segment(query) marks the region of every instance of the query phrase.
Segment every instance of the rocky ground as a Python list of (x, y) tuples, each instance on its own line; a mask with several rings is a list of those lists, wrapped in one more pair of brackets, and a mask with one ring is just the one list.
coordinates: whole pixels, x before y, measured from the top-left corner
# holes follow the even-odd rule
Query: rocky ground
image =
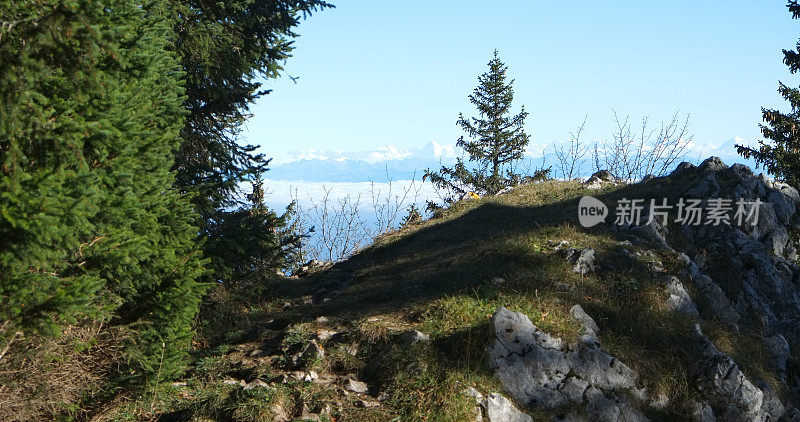
[[(513, 189), (496, 197), (462, 200), (438, 218), (385, 236), (373, 246), (336, 265), (309, 264), (297, 277), (276, 276), (215, 290), (203, 310), (194, 363), (185, 380), (160, 384), (144, 397), (119, 397), (96, 419), (221, 420), (435, 420), (504, 421), (561, 420), (637, 421), (642, 420), (755, 421), (800, 420), (800, 367), (796, 356), (800, 341), (800, 271), (797, 248), (800, 196), (795, 189), (756, 175), (743, 165), (728, 167), (713, 157), (697, 167), (684, 163), (669, 175), (629, 185), (603, 172), (584, 182), (545, 182)], [(645, 217), (651, 198), (677, 203), (680, 198), (699, 198), (706, 207), (716, 197), (762, 201), (757, 225), (690, 225), (655, 221), (641, 225), (602, 224), (587, 230), (577, 224), (577, 202), (588, 194), (611, 206), (624, 198), (646, 198)]]

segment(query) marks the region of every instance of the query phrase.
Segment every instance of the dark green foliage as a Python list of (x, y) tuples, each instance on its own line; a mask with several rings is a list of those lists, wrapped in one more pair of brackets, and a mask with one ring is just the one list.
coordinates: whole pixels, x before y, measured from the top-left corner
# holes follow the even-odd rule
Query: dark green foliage
[(191, 327), (203, 289), (195, 280), (204, 271), (194, 243), (196, 232), (189, 202), (172, 188), (174, 177), (170, 170), (184, 118), (182, 72), (170, 45), (173, 25), (164, 1), (154, 0), (139, 4), (127, 1), (34, 1), (0, 0), (0, 183), (0, 322), (4, 341), (14, 331), (55, 333), (62, 326), (91, 317), (127, 325), (134, 332), (127, 344), (129, 372), (134, 377), (158, 372), (164, 379), (180, 371), (191, 334)]
[(416, 204), (411, 204), (408, 208), (408, 213), (403, 219), (401, 223), (401, 227), (407, 227), (422, 222), (423, 218), (421, 213), (419, 209)]
[(224, 213), (220, 224), (213, 227), (209, 234), (209, 244), (214, 248), (207, 250), (217, 271), (216, 276), (223, 276), (225, 282), (235, 282), (250, 276), (262, 277), (266, 275), (293, 265), (303, 236), (287, 229), (288, 213), (279, 217), (265, 206), (263, 186), (261, 182), (254, 182), (252, 192), (246, 196), (250, 203), (231, 212)]
[[(800, 188), (800, 132), (797, 127), (800, 122), (800, 89), (790, 87), (780, 82), (778, 93), (791, 104), (791, 112), (783, 113), (777, 110), (762, 108), (762, 114), (765, 124), (760, 125), (762, 133), (766, 139), (773, 142), (767, 143), (761, 140), (758, 148), (753, 148), (737, 145), (738, 153), (747, 158), (753, 158), (758, 164), (763, 166), (778, 179), (796, 187)], [(800, 69), (800, 40), (794, 50), (783, 50), (784, 57), (783, 61), (789, 68), (792, 75)], [(800, 4), (795, 0), (790, 0), (787, 5), (794, 19), (800, 18)]]
[(492, 59), (488, 64), (489, 70), (479, 77), (479, 85), (469, 97), (471, 103), (475, 105), (480, 117), (465, 118), (463, 114), (459, 114), (457, 125), (463, 129), (468, 138), (460, 137), (456, 145), (463, 148), (469, 156), (470, 165), (465, 164), (460, 157), (452, 168), (442, 167), (438, 172), (426, 171), (424, 178), (430, 180), (436, 187), (447, 191), (445, 202), (450, 204), (466, 192), (473, 191), (479, 194), (495, 194), (504, 188), (519, 183), (521, 177), (513, 171), (513, 164), (523, 157), (525, 148), (529, 142), (529, 137), (524, 130), (524, 121), (528, 114), (523, 107), (519, 114), (511, 117), (510, 110), (513, 99), (513, 80), (506, 84), (505, 75), (507, 67), (500, 59), (496, 49)]
[[(175, 48), (186, 76), (186, 94), (185, 105), (188, 115), (181, 133), (182, 143), (176, 156), (177, 184), (181, 191), (191, 194), (207, 256), (212, 258), (215, 279), (225, 278), (235, 270), (228, 263), (225, 251), (232, 249), (241, 251), (248, 247), (248, 241), (236, 244), (238, 233), (254, 228), (240, 225), (253, 223), (253, 217), (246, 223), (240, 213), (229, 211), (243, 204), (237, 200), (242, 182), (252, 181), (265, 170), (268, 161), (263, 155), (255, 153), (256, 147), (238, 144), (241, 126), (247, 118), (249, 104), (270, 90), (263, 90), (257, 78), (276, 78), (282, 71), (282, 63), (292, 55), (294, 30), (304, 16), (331, 5), (319, 0), (234, 0), (222, 2), (208, 1), (168, 0), (177, 17)], [(276, 221), (267, 212), (257, 226), (271, 229)]]

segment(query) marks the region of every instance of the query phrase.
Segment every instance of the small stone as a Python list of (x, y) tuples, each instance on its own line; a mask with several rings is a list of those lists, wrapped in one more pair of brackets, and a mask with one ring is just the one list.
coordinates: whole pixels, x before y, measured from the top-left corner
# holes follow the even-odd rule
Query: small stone
[(303, 376), (303, 381), (309, 382), (313, 382), (319, 378), (319, 375), (314, 371), (310, 371)]
[(367, 384), (361, 381), (356, 380), (353, 375), (348, 375), (344, 380), (344, 386), (345, 390), (350, 391), (356, 393), (365, 394), (368, 392), (368, 388)]
[(338, 334), (338, 332), (330, 330), (320, 329), (315, 332), (315, 335), (316, 339), (323, 342), (328, 340), (334, 336)]
[(400, 342), (405, 345), (409, 345), (420, 342), (429, 342), (429, 336), (417, 330), (411, 329), (406, 331), (405, 331), (398, 336)]
[(573, 265), (573, 272), (583, 275), (587, 275), (590, 272), (596, 270), (596, 264), (595, 251), (591, 248), (586, 248), (581, 250), (573, 249), (568, 250), (567, 260)]
[(359, 407), (366, 408), (373, 408), (380, 407), (380, 403), (375, 401), (360, 399), (357, 403)]
[(244, 386), (244, 390), (250, 390), (258, 388), (272, 388), (269, 384), (261, 380), (257, 379), (253, 381)]
[(666, 306), (668, 310), (678, 312), (694, 318), (699, 318), (699, 313), (689, 294), (686, 290), (683, 285), (677, 277), (672, 276), (667, 279), (666, 293), (669, 295)]
[(594, 320), (584, 310), (579, 304), (575, 304), (570, 310), (570, 314), (584, 326), (587, 330), (591, 330), (595, 333), (599, 333), (600, 329)]
[(244, 380), (226, 379), (227, 380), (223, 380), (223, 384), (230, 385), (234, 385), (242, 387), (246, 387), (246, 383)]
[(256, 349), (252, 350), (248, 355), (251, 357), (265, 357), (269, 356), (269, 353), (261, 349)]
[(293, 362), (297, 365), (302, 363), (309, 362), (315, 359), (321, 359), (324, 357), (325, 353), (324, 349), (318, 344), (316, 340), (310, 340), (302, 351), (295, 354), (292, 358)]
[(482, 408), (479, 406), (475, 406), (470, 409), (470, 414), (468, 417), (468, 422), (483, 422), (483, 415)]
[(270, 383), (277, 384), (283, 384), (288, 382), (289, 381), (289, 377), (285, 374), (280, 374), (270, 379)]

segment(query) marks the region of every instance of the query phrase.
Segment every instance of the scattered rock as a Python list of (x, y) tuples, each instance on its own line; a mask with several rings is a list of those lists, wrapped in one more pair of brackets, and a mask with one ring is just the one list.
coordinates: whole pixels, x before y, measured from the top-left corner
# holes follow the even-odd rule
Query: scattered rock
[(615, 176), (607, 170), (600, 170), (588, 178), (584, 183), (584, 187), (588, 189), (597, 189), (601, 188), (605, 185), (609, 184), (613, 185), (618, 184), (624, 182)]
[(224, 381), (223, 379), (223, 384), (230, 385), (235, 385), (237, 386), (244, 387), (247, 385), (245, 381), (244, 380), (226, 379)]
[(705, 297), (709, 307), (713, 314), (735, 328), (740, 318), (740, 316), (734, 308), (727, 297), (719, 286), (708, 276), (701, 274), (693, 278), (696, 286)]
[(693, 404), (693, 410), (692, 415), (695, 421), (700, 422), (717, 422), (717, 419), (712, 408), (708, 403), (695, 401)]
[(343, 383), (344, 381), (343, 387), (344, 385), (345, 390), (350, 391), (355, 393), (366, 394), (368, 391), (368, 387), (366, 383), (357, 380), (353, 374), (351, 374), (344, 378)]
[(248, 356), (253, 357), (265, 357), (269, 356), (269, 352), (266, 351), (261, 349), (256, 348), (251, 351), (248, 355)]
[(475, 406), (470, 409), (470, 413), (467, 420), (469, 422), (482, 422), (484, 421), (482, 408), (481, 406)]
[(318, 344), (316, 340), (312, 339), (307, 343), (305, 348), (299, 352), (292, 356), (292, 361), (295, 365), (299, 365), (307, 363), (312, 361), (316, 359), (320, 359), (324, 358), (325, 352), (323, 348)]
[(330, 330), (322, 329), (318, 329), (320, 330), (316, 330), (315, 335), (316, 340), (321, 341), (319, 342), (324, 342), (339, 334), (338, 332)]
[(303, 277), (308, 275), (312, 273), (316, 269), (323, 268), (325, 264), (317, 260), (312, 259), (307, 262), (298, 268), (293, 274), (294, 276)]
[(375, 408), (380, 406), (380, 402), (362, 399), (359, 399), (357, 402), (359, 407), (366, 408)]
[(269, 384), (261, 380), (257, 379), (249, 383), (244, 386), (244, 390), (248, 390), (260, 388), (272, 388)]
[(596, 268), (596, 263), (595, 252), (592, 248), (578, 249), (569, 248), (567, 251), (567, 259), (573, 266), (573, 271), (578, 274), (585, 275), (595, 270)]
[(684, 287), (678, 278), (674, 276), (667, 277), (667, 284), (665, 290), (669, 296), (667, 300), (666, 306), (668, 310), (684, 314), (693, 318), (699, 318), (699, 313), (689, 294)]
[(481, 404), (484, 397), (478, 390), (473, 387), (468, 387), (463, 390), (463, 394), (466, 396), (474, 399), (476, 404)]
[(429, 336), (417, 330), (410, 329), (410, 330), (405, 331), (398, 336), (398, 339), (400, 343), (407, 346), (415, 343), (422, 342), (429, 342)]

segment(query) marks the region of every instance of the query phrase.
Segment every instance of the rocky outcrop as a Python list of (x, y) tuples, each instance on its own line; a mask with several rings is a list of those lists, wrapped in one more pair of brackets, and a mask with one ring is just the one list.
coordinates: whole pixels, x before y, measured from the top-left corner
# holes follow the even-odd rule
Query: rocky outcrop
[(503, 386), (516, 401), (532, 408), (554, 409), (567, 405), (581, 405), (591, 420), (628, 421), (646, 420), (645, 416), (632, 405), (626, 395), (619, 392), (634, 389), (636, 375), (629, 367), (601, 349), (597, 337), (598, 325), (581, 307), (575, 306), (571, 312), (584, 328), (585, 335), (574, 344), (567, 344), (562, 340), (541, 331), (523, 314), (510, 311), (504, 307), (499, 308), (493, 315), (491, 324), (493, 337), (487, 351), (488, 363)]
[[(699, 325), (695, 325), (695, 335), (700, 343), (701, 351), (697, 361), (691, 370), (691, 376), (695, 387), (707, 401), (712, 415), (718, 419), (728, 421), (763, 421), (776, 420), (782, 416), (784, 412), (783, 406), (769, 387), (764, 383), (764, 391), (755, 385), (745, 376), (731, 357), (719, 351), (715, 346), (703, 333)], [(707, 415), (709, 410), (707, 409), (702, 412)]]
[[(800, 271), (797, 246), (789, 233), (800, 228), (800, 194), (792, 187), (772, 181), (763, 175), (756, 176), (748, 167), (737, 164), (729, 167), (713, 156), (699, 166), (683, 163), (669, 176), (648, 181), (652, 197), (698, 198), (705, 209), (714, 198), (730, 199), (730, 224), (680, 224), (681, 248), (675, 247), (678, 258), (686, 265), (682, 279), (670, 276), (665, 289), (669, 296), (666, 308), (697, 318), (698, 314), (695, 303), (681, 281), (690, 281), (696, 288), (708, 316), (722, 321), (737, 332), (743, 326), (756, 327), (774, 361), (774, 368), (780, 379), (784, 379), (795, 397), (800, 390), (800, 379), (787, 379), (787, 363), (791, 358), (791, 351), (800, 346)], [(788, 412), (775, 393), (761, 380), (748, 380), (731, 357), (719, 351), (697, 326), (695, 334), (703, 349), (691, 371), (692, 383), (703, 399), (697, 404), (694, 414), (696, 420), (776, 420)], [(652, 236), (664, 232), (657, 224), (655, 229), (626, 229), (644, 242), (665, 245), (667, 236)], [(750, 220), (736, 221), (737, 201), (760, 204), (758, 214)], [(666, 245), (671, 251), (674, 245)]]
[(623, 181), (615, 176), (608, 170), (600, 170), (592, 175), (584, 182), (584, 186), (588, 189), (599, 189), (607, 185), (614, 185), (622, 183)]
[[(666, 309), (695, 320), (712, 319), (723, 322), (734, 332), (748, 330), (748, 336), (761, 336), (778, 378), (786, 382), (791, 396), (800, 397), (800, 376), (791, 373), (792, 351), (800, 347), (800, 267), (798, 263), (798, 247), (790, 233), (800, 229), (800, 193), (792, 187), (772, 181), (742, 165), (727, 166), (713, 156), (698, 166), (683, 162), (668, 176), (643, 180), (649, 198), (696, 199), (704, 211), (719, 198), (729, 200), (730, 220), (722, 224), (672, 224), (648, 218), (649, 208), (645, 203), (643, 224), (613, 225), (613, 231), (633, 241), (620, 243), (629, 258), (643, 264), (662, 281)], [(572, 409), (566, 420), (645, 420), (642, 408), (663, 406), (670, 399), (646, 398), (645, 391), (635, 389), (636, 373), (601, 348), (599, 325), (577, 304), (569, 313), (584, 327), (580, 339), (571, 345), (540, 330), (524, 315), (500, 307), (492, 317), (492, 338), (487, 351), (489, 366), (515, 401), (532, 409)], [(691, 417), (699, 421), (768, 421), (800, 419), (796, 401), (783, 402), (764, 380), (748, 378), (731, 356), (722, 353), (696, 324), (695, 336), (698, 352), (687, 375), (697, 396)], [(554, 244), (556, 252), (563, 253), (575, 272), (584, 276), (604, 265), (596, 259), (594, 249), (571, 249), (566, 241)], [(681, 273), (669, 275), (658, 259), (649, 260), (642, 251), (631, 252), (625, 246), (642, 245), (674, 257), (684, 265)], [(587, 189), (622, 182), (608, 173), (597, 173), (586, 182)], [(742, 221), (736, 221), (737, 201), (760, 204), (758, 217), (741, 215)]]

